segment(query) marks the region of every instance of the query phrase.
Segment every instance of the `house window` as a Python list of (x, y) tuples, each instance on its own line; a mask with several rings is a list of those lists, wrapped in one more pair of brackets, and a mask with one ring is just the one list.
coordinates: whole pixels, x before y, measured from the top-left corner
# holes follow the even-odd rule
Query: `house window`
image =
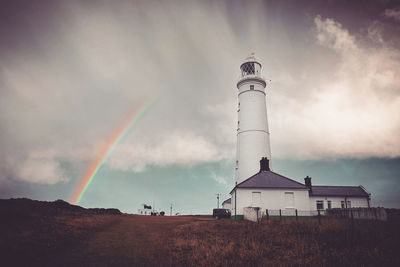
[(345, 208), (345, 202), (343, 201), (341, 201), (341, 208)]
[(316, 201), (316, 204), (317, 210), (323, 210), (324, 209), (324, 205), (323, 201)]
[(292, 192), (285, 192), (285, 207), (288, 208), (293, 208), (294, 206), (294, 193)]
[(351, 208), (351, 201), (346, 201), (347, 203), (347, 208)]
[(250, 85), (250, 90), (254, 90), (254, 85)]
[(328, 209), (331, 209), (332, 208), (331, 203), (331, 202), (329, 199), (327, 202)]
[(252, 206), (255, 207), (260, 207), (261, 201), (261, 192), (252, 192)]

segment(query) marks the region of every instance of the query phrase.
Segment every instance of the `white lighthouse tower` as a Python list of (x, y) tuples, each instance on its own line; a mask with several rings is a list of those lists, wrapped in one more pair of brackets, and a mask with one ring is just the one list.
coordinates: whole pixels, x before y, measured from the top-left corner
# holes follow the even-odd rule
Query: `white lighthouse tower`
[(238, 93), (238, 115), (237, 138), (236, 176), (236, 180), (237, 184), (245, 180), (259, 171), (260, 158), (264, 157), (271, 159), (270, 140), (267, 117), (266, 102), (266, 93), (265, 91), (266, 83), (261, 74), (261, 63), (255, 58), (254, 53), (250, 54), (240, 66), (241, 74), (240, 78), (237, 83)]

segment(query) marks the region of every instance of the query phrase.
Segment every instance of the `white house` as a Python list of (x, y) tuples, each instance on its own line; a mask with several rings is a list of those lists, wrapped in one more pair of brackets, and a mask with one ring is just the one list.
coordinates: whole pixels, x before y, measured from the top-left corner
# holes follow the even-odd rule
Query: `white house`
[(304, 184), (283, 176), (272, 171), (270, 167), (271, 152), (266, 103), (266, 82), (261, 73), (261, 64), (252, 54), (240, 65), (241, 75), (237, 83), (238, 95), (238, 107), (237, 146), (235, 174), (236, 178), (235, 186), (230, 193), (232, 199), (223, 201), (223, 207), (230, 208), (232, 215), (243, 215), (243, 209), (247, 207), (259, 207), (263, 212), (267, 209), (271, 212), (279, 211), (285, 215), (293, 215), (295, 211), (305, 216), (313, 215), (313, 211), (335, 208), (364, 207), (369, 207), (370, 194), (361, 186), (312, 186), (310, 177), (306, 176)]
[(142, 208), (140, 209), (138, 209), (138, 214), (141, 215), (151, 215), (151, 214), (153, 211), (151, 206), (150, 205), (142, 204)]
[(231, 215), (243, 215), (243, 209), (247, 207), (258, 207), (263, 213), (268, 209), (270, 215), (278, 215), (279, 209), (283, 215), (294, 215), (297, 210), (299, 216), (306, 216), (315, 215), (317, 210), (323, 210), (333, 208), (369, 207), (370, 194), (361, 186), (312, 186), (310, 177), (305, 178), (306, 183), (303, 184), (274, 172), (269, 169), (269, 160), (263, 157), (260, 162), (260, 171), (242, 182), (237, 184), (231, 191)]

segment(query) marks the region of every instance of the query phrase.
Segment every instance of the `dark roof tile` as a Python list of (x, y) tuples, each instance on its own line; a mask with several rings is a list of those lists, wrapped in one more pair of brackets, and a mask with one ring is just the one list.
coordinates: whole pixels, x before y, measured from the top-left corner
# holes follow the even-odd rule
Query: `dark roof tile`
[(312, 186), (312, 189), (310, 193), (310, 196), (345, 196), (364, 197), (368, 197), (369, 195), (362, 187), (358, 186)]
[(227, 200), (223, 201), (222, 205), (224, 204), (228, 204), (231, 203), (231, 198), (228, 198), (230, 199), (225, 199)]
[(309, 189), (305, 185), (276, 173), (271, 171), (261, 171), (244, 181), (237, 185), (237, 188), (280, 188), (301, 189)]

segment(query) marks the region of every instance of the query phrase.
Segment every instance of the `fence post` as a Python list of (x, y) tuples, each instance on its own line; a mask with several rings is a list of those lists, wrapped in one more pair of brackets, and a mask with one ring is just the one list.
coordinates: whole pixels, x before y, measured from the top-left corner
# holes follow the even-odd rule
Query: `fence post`
[(266, 209), (266, 218), (268, 222), (269, 220), (269, 216), (268, 209)]
[(279, 209), (280, 219), (281, 222), (282, 220), (282, 216), (281, 209)]
[(258, 223), (259, 220), (259, 208), (255, 208), (256, 212), (256, 217)]
[(350, 208), (351, 222), (352, 226), (354, 223), (353, 211), (352, 208)]
[(296, 208), (295, 213), (296, 217), (296, 221), (298, 221), (298, 210)]
[(321, 219), (320, 210), (318, 210), (318, 222), (320, 226), (321, 224)]

